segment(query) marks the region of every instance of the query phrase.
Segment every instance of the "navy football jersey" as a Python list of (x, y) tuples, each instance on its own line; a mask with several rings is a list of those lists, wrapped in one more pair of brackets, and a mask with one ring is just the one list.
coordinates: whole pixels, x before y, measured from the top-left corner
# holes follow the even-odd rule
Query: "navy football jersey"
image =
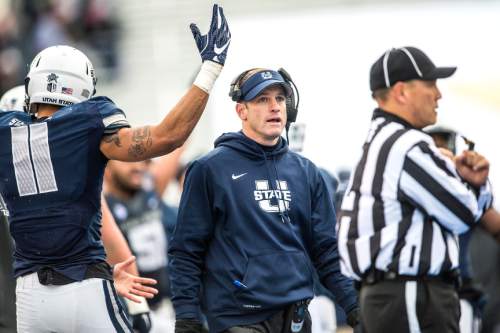
[(100, 237), (101, 217), (100, 202), (103, 174), (107, 159), (100, 151), (100, 143), (103, 135), (129, 126), (124, 114), (111, 100), (105, 97), (97, 97), (87, 101), (62, 108), (48, 118), (36, 119), (23, 112), (0, 112), (0, 192), (7, 206), (11, 233), (16, 243), (14, 269), (16, 276), (27, 274), (48, 266), (75, 280), (82, 280), (88, 264), (105, 261), (105, 253)]
[(129, 242), (130, 247), (136, 258), (138, 267), (141, 272), (150, 272), (167, 267), (167, 249), (166, 222), (164, 219), (161, 200), (154, 191), (140, 191), (127, 201), (123, 201), (112, 195), (106, 193), (105, 198), (112, 214), (119, 227)]
[(117, 224), (126, 238), (133, 253), (136, 257), (137, 263), (141, 276), (157, 279), (158, 283), (155, 287), (159, 290), (159, 294), (153, 299), (147, 301), (152, 305), (160, 301), (164, 297), (170, 297), (170, 288), (167, 267), (168, 225), (173, 222), (168, 220), (173, 219), (175, 224), (176, 215), (168, 214), (166, 210), (166, 205), (154, 191), (143, 190), (136, 193), (129, 201), (124, 201), (110, 194), (105, 195), (106, 201)]

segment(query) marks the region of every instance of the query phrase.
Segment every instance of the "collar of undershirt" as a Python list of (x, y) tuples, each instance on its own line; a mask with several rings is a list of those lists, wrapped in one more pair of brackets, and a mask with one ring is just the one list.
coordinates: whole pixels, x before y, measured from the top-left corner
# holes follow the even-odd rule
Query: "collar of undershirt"
[(399, 123), (406, 127), (414, 129), (418, 129), (405, 120), (398, 116), (388, 112), (380, 108), (376, 108), (373, 113), (373, 115), (372, 119), (379, 118), (377, 117), (382, 117), (388, 120)]

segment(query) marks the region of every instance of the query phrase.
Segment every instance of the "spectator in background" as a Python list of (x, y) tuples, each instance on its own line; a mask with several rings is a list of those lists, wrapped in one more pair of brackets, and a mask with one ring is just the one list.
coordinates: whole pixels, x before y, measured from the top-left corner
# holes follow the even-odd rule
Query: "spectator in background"
[(99, 67), (103, 67), (101, 79), (114, 79), (119, 69), (119, 58), (117, 50), (120, 41), (121, 31), (114, 0), (76, 0), (72, 1), (58, 0), (20, 0), (11, 2), (5, 6), (5, 12), (0, 12), (0, 95), (11, 87), (22, 82), (26, 73), (24, 65), (30, 61), (39, 51), (53, 45), (66, 45), (77, 44), (95, 54), (98, 59)]
[(24, 70), (21, 46), (20, 32), (18, 19), (14, 14), (10, 7), (6, 7), (4, 12), (0, 14), (0, 95), (15, 85), (21, 82), (25, 74)]
[(114, 7), (114, 1), (108, 0), (87, 0), (82, 11), (84, 13), (80, 19), (83, 29), (83, 39), (87, 45), (96, 51), (101, 59), (103, 67), (107, 68), (110, 72), (111, 78), (115, 73), (119, 65), (118, 48), (118, 43), (120, 39), (121, 31), (119, 21), (116, 15), (117, 11)]

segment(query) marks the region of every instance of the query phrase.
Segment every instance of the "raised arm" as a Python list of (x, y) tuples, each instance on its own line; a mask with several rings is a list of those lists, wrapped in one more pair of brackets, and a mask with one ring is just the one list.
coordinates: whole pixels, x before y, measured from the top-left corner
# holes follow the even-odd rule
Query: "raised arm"
[(214, 4), (211, 24), (209, 31), (206, 35), (202, 35), (195, 24), (191, 24), (191, 29), (203, 62), (201, 69), (192, 86), (167, 115), (160, 124), (136, 128), (123, 128), (111, 135), (104, 136), (101, 142), (100, 149), (107, 158), (124, 161), (139, 161), (166, 154), (181, 146), (190, 134), (200, 118), (205, 108), (211, 90), (224, 65), (231, 36), (227, 22), (223, 13), (222, 7)]

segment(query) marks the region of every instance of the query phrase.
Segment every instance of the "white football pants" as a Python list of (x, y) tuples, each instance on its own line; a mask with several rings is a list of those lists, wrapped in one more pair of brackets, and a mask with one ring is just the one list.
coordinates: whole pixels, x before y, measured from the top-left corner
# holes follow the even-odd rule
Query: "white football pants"
[(112, 282), (106, 280), (94, 278), (59, 286), (46, 286), (40, 284), (36, 272), (22, 277), (17, 278), (16, 294), (17, 316), (17, 325), (18, 333), (107, 333), (111, 332), (126, 333), (133, 332), (130, 324), (124, 313), (122, 306), (119, 302)]
[(459, 324), (460, 326), (460, 333), (479, 333), (481, 325), (481, 318), (477, 317), (474, 312), (474, 308), (472, 306), (468, 301), (464, 299), (460, 299), (461, 316)]

